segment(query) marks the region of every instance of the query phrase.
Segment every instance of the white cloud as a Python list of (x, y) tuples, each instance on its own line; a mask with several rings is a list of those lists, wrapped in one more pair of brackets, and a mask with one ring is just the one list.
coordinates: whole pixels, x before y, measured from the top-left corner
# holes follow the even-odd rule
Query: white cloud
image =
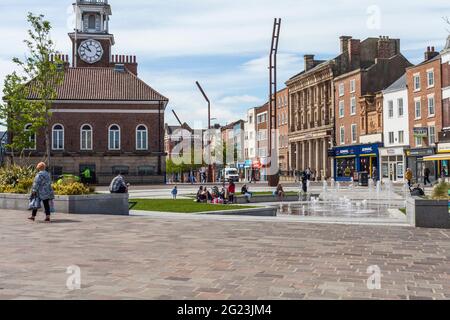
[[(440, 0), (416, 1), (366, 0), (315, 1), (311, 0), (247, 0), (243, 1), (217, 0), (130, 0), (126, 1), (110, 0), (113, 11), (110, 31), (115, 34), (116, 42), (113, 53), (128, 54), (137, 54), (139, 60), (144, 59), (146, 63), (140, 65), (140, 77), (171, 100), (171, 105), (188, 121), (205, 118), (206, 111), (205, 102), (195, 86), (195, 81), (200, 81), (212, 100), (213, 116), (224, 122), (245, 116), (245, 109), (265, 101), (268, 94), (268, 54), (270, 45), (273, 18), (282, 17), (282, 23), (278, 62), (279, 87), (290, 77), (303, 69), (303, 54), (312, 53), (322, 58), (335, 56), (339, 50), (339, 36), (344, 34), (363, 39), (371, 36), (386, 35), (402, 39), (403, 52), (415, 62), (427, 45), (443, 46), (447, 33), (441, 17), (449, 14), (447, 2)], [(5, 74), (11, 72), (9, 61), (12, 56), (23, 56), (24, 48), (22, 41), (26, 35), (27, 24), (25, 20), (27, 11), (42, 12), (52, 21), (54, 28), (52, 33), (59, 50), (69, 53), (71, 48), (68, 34), (67, 20), (71, 16), (65, 11), (73, 1), (35, 0), (1, 0), (0, 9), (3, 13), (0, 23), (0, 41), (2, 48), (0, 55), (0, 85)], [(375, 3), (380, 9), (380, 29), (367, 28), (367, 8)], [(189, 57), (208, 58), (208, 67), (203, 65), (189, 66)], [(222, 66), (224, 57), (238, 57), (237, 62)], [(175, 60), (183, 67), (173, 68), (170, 64)], [(169, 114), (167, 121), (175, 123)], [(215, 67), (209, 67), (215, 58)], [(243, 63), (242, 57), (248, 57)]]

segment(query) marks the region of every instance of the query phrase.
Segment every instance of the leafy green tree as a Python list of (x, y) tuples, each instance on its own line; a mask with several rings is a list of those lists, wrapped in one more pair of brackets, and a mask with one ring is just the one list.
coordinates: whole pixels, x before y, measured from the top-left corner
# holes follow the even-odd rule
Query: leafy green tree
[[(20, 70), (20, 75), (16, 72), (6, 77), (4, 92), (5, 101), (0, 110), (0, 119), (5, 122), (12, 139), (11, 145), (9, 147), (22, 153), (24, 149), (29, 148), (31, 143), (30, 136), (36, 133), (42, 131), (45, 137), (45, 160), (49, 166), (51, 162), (50, 121), (53, 102), (57, 97), (57, 87), (63, 82), (63, 74), (62, 61), (55, 57), (58, 53), (55, 49), (53, 41), (50, 36), (51, 26), (50, 22), (44, 19), (44, 15), (35, 15), (29, 12), (27, 19), (31, 27), (28, 31), (28, 38), (24, 42), (28, 48), (28, 52), (24, 60), (17, 58), (12, 59)], [(29, 131), (24, 130), (26, 124), (32, 124)]]

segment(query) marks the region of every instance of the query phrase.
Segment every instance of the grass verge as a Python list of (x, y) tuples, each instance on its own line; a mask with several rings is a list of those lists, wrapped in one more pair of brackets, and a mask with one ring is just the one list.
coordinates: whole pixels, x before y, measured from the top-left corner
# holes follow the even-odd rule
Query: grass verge
[(192, 200), (188, 199), (181, 199), (177, 200), (167, 199), (133, 199), (129, 201), (134, 205), (130, 208), (133, 210), (149, 211), (162, 212), (185, 213), (191, 213), (210, 212), (230, 210), (248, 209), (255, 208), (260, 208), (256, 206), (223, 205), (215, 204), (198, 203)]

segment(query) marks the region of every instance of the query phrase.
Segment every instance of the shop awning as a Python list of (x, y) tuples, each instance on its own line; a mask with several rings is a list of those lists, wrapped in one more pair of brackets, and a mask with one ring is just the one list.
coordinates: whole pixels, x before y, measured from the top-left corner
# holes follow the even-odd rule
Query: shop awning
[(450, 160), (450, 153), (445, 153), (447, 154), (440, 154), (429, 156), (424, 157), (423, 160), (424, 161), (437, 161)]

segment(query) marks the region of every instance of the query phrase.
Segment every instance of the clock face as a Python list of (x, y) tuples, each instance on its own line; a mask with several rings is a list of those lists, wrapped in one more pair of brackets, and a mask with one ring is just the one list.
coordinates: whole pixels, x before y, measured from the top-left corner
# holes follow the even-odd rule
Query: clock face
[(102, 47), (100, 42), (96, 41), (97, 40), (89, 39), (91, 40), (86, 40), (81, 43), (78, 50), (79, 55), (82, 60), (90, 64), (96, 63), (97, 62), (102, 58), (104, 51)]

